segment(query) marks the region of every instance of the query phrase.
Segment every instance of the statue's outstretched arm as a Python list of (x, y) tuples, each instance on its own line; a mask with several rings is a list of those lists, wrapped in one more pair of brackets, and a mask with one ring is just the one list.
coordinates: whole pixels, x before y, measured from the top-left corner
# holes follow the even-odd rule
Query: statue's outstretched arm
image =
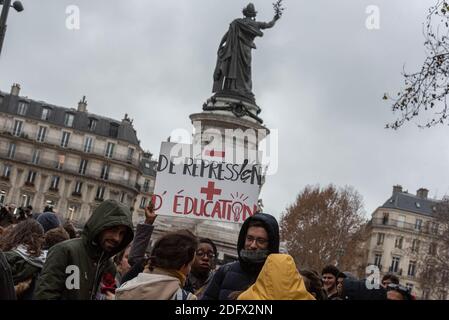
[(275, 15), (272, 21), (268, 22), (269, 23), (264, 22), (260, 22), (258, 23), (261, 30), (262, 29), (266, 29), (271, 28), (275, 25), (276, 21), (280, 19), (280, 17), (279, 15)]

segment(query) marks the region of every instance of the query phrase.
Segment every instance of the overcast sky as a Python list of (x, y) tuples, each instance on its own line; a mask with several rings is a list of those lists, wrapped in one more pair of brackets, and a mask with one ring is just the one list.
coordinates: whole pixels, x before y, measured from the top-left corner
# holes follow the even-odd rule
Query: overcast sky
[[(401, 184), (412, 193), (421, 187), (429, 188), (431, 196), (440, 198), (449, 192), (449, 150), (448, 146), (449, 128), (445, 126), (424, 130), (410, 124), (398, 131), (384, 130), (385, 123), (394, 119), (389, 104), (381, 99), (385, 92), (394, 92), (402, 86), (401, 72), (404, 65), (411, 71), (419, 68), (425, 55), (423, 44), (422, 26), (427, 10), (435, 0), (341, 0), (284, 0), (286, 9), (283, 17), (273, 29), (266, 30), (264, 37), (256, 39), (257, 50), (253, 51), (253, 89), (265, 123), (270, 129), (279, 129), (279, 171), (268, 178), (262, 193), (266, 211), (278, 217), (295, 199), (299, 191), (307, 185), (334, 183), (338, 186), (351, 185), (363, 195), (367, 216), (389, 198), (393, 184)], [(21, 0), (26, 10), (21, 13), (10, 11), (6, 38), (0, 63), (0, 90), (9, 92), (12, 82), (22, 84), (22, 95), (66, 107), (75, 107), (83, 95), (88, 96), (88, 111), (120, 120), (126, 112), (132, 118), (143, 148), (158, 155), (161, 142), (176, 128), (190, 129), (189, 114), (201, 112), (203, 103), (211, 96), (212, 76), (219, 42), (232, 20), (241, 16), (241, 10), (248, 2), (239, 0), (113, 0)], [(66, 7), (74, 4), (80, 8), (80, 30), (66, 29)], [(377, 5), (380, 11), (380, 30), (368, 30), (365, 25), (368, 5)], [(268, 21), (273, 17), (272, 0), (254, 0), (259, 20)]]

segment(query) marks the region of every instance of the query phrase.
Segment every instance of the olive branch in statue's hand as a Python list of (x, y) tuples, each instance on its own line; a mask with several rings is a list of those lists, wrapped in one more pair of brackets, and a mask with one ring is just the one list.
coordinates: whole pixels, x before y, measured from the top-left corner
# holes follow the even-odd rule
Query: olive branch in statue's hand
[(277, 0), (274, 4), (273, 2), (273, 6), (275, 13), (275, 18), (279, 19), (283, 14), (283, 12), (285, 9), (286, 8), (282, 7), (282, 0)]

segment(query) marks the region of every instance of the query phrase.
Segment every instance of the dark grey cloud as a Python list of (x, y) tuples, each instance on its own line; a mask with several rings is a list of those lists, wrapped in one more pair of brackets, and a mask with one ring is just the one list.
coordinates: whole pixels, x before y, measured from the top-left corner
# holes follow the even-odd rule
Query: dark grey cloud
[[(262, 193), (267, 212), (279, 215), (305, 185), (334, 183), (338, 185), (352, 185), (364, 196), (367, 214), (389, 197), (391, 185), (399, 183), (413, 192), (420, 187), (429, 187), (431, 195), (441, 197), (448, 192), (448, 150), (446, 146), (447, 126), (423, 131), (412, 125), (395, 132), (384, 130), (385, 123), (393, 119), (389, 106), (381, 98), (385, 91), (394, 92), (400, 88), (402, 81), (400, 73), (404, 64), (411, 70), (418, 68), (424, 57), (422, 27), (427, 8), (433, 4), (433, 0), (366, 1), (362, 0), (332, 1), (285, 1), (285, 15), (274, 28), (265, 32), (265, 36), (256, 40), (258, 48), (253, 55), (254, 90), (266, 125), (279, 130), (279, 172), (268, 177)], [(143, 147), (157, 154), (160, 143), (176, 128), (190, 129), (189, 114), (201, 111), (201, 105), (211, 94), (212, 76), (218, 44), (230, 21), (239, 16), (247, 1), (191, 0), (130, 0), (126, 1), (86, 0), (22, 0), (26, 10), (19, 14), (11, 11), (6, 41), (0, 63), (0, 88), (6, 92), (14, 81), (21, 83), (26, 96), (69, 107), (74, 106), (85, 93), (89, 99), (89, 111), (120, 119), (126, 112), (132, 117)], [(65, 27), (67, 5), (77, 5), (81, 12), (81, 30), (71, 31)], [(377, 5), (380, 10), (380, 30), (366, 30), (367, 5)], [(270, 20), (272, 15), (272, 0), (254, 1), (261, 20)]]

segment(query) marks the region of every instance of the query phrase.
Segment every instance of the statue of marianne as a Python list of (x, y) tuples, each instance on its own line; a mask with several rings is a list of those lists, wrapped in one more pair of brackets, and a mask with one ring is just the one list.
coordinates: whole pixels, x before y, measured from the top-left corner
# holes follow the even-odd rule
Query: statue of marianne
[(232, 92), (250, 99), (254, 101), (254, 95), (252, 91), (251, 58), (251, 50), (256, 48), (254, 40), (257, 36), (262, 37), (263, 35), (262, 29), (272, 28), (280, 17), (277, 13), (269, 23), (256, 21), (257, 12), (254, 5), (251, 3), (242, 10), (244, 18), (235, 19), (230, 25), (229, 29), (223, 37), (219, 46), (216, 67), (214, 73), (213, 93), (222, 92)]

